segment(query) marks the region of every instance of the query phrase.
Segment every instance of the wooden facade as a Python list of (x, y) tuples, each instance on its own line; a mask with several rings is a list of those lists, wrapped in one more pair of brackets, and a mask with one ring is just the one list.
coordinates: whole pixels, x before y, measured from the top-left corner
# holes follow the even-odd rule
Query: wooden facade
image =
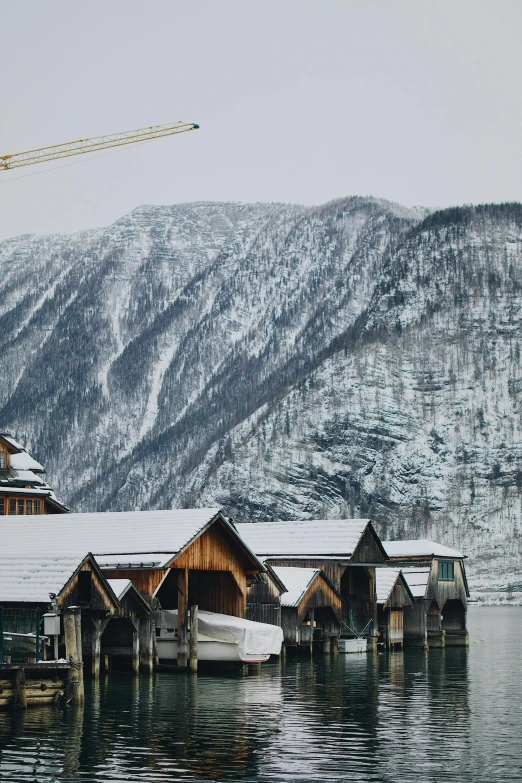
[[(379, 641), (386, 649), (391, 650), (401, 649), (404, 644), (404, 609), (414, 606), (414, 598), (404, 576), (399, 572), (391, 575), (390, 583), (392, 586), (386, 597), (378, 595), (378, 615)], [(382, 569), (389, 572), (395, 569)], [(377, 574), (378, 581), (381, 574)]]
[(404, 646), (425, 647), (468, 646), (469, 640), (466, 621), (467, 615), (467, 601), (469, 594), (463, 560), (455, 558), (430, 557), (421, 559), (408, 558), (399, 560), (395, 557), (393, 561), (402, 567), (407, 581), (411, 585), (416, 569), (429, 569), (423, 594), (416, 595), (413, 587), (416, 603), (404, 611)]
[(173, 555), (171, 561), (159, 568), (142, 567), (124, 568), (104, 568), (103, 574), (109, 579), (120, 578), (129, 578), (151, 606), (178, 610), (178, 665), (185, 667), (187, 663), (187, 617), (190, 606), (197, 606), (201, 609), (245, 618), (247, 613), (247, 585), (265, 569), (219, 513), (205, 529), (193, 538), (182, 551)]
[(332, 641), (336, 644), (336, 639), (340, 636), (342, 629), (343, 604), (341, 596), (327, 577), (322, 572), (317, 571), (315, 577), (299, 600), (291, 604), (285, 604), (283, 595), (281, 610), (281, 625), (284, 635), (284, 643), (286, 648), (292, 647), (312, 650), (314, 643), (320, 643), (325, 651), (330, 652)]
[(311, 568), (320, 569), (342, 597), (342, 613), (343, 635), (352, 636), (364, 633), (368, 638), (369, 649), (376, 646), (378, 624), (376, 590), (376, 566), (387, 563), (387, 556), (371, 523), (369, 521), (360, 539), (349, 558), (330, 556), (290, 557), (269, 557), (266, 562), (273, 566)]

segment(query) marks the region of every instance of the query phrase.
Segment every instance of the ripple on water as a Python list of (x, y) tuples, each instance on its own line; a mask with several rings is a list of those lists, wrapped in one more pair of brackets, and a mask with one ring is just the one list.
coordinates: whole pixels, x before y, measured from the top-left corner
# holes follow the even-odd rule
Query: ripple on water
[(522, 687), (522, 609), (471, 609), (470, 614), (471, 650), (451, 649), (362, 656), (347, 656), (265, 665), (259, 676), (185, 676), (162, 674), (136, 681), (122, 675), (88, 686), (84, 711), (39, 708), (0, 714), (0, 781), (51, 783), (60, 781), (158, 783), (179, 781), (284, 782), (357, 781), (388, 783), (420, 783), (436, 781), (484, 783), (499, 780), (522, 781), (520, 752)]

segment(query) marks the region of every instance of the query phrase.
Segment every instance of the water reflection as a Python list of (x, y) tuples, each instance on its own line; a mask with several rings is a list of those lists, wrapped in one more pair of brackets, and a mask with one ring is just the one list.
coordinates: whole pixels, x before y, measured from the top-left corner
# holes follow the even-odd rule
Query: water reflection
[(450, 781), (482, 783), (503, 779), (521, 780), (519, 738), (522, 728), (519, 706), (522, 695), (522, 668), (518, 646), (522, 643), (522, 611), (512, 610), (508, 618), (499, 609), (481, 610), (472, 622), (472, 650), (453, 648), (440, 650), (310, 659), (264, 666), (260, 674), (186, 677), (174, 674), (158, 674), (133, 680), (130, 676), (116, 674), (87, 686), (85, 709), (64, 711), (48, 707), (0, 713), (0, 781), (63, 781), (135, 781), (139, 783), (162, 781), (241, 781), (245, 783), (360, 780), (387, 783)]

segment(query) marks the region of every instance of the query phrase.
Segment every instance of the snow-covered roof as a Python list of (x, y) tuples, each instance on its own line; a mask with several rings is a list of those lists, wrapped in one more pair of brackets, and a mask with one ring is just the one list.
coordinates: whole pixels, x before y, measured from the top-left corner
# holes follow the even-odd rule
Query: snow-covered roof
[(2, 542), (2, 546), (0, 550), (0, 601), (7, 602), (50, 603), (49, 593), (58, 594), (67, 583), (85, 557), (74, 555), (58, 555), (52, 556), (36, 553), (32, 547), (30, 555), (27, 551), (26, 540), (22, 537), (18, 542), (17, 552), (13, 551), (6, 552)]
[(272, 569), (278, 578), (282, 581), (288, 591), (280, 597), (281, 605), (289, 607), (297, 607), (317, 576), (322, 572), (318, 569), (294, 567), (286, 567), (272, 566)]
[(318, 557), (328, 559), (350, 558), (358, 544), (370, 520), (323, 520), (283, 521), (256, 523), (236, 523), (236, 528), (249, 547), (260, 557), (271, 558), (288, 556), (298, 558)]
[(34, 553), (46, 553), (80, 558), (91, 551), (99, 561), (106, 562), (100, 555), (117, 555), (119, 560), (128, 560), (127, 554), (139, 554), (146, 561), (156, 560), (167, 554), (171, 557), (180, 552), (219, 512), (217, 508), (157, 511), (77, 513), (34, 516), (1, 517), (0, 528), (2, 536), (2, 554), (11, 551), (18, 554), (22, 548), (28, 558)]
[(19, 451), (24, 451), (24, 447), (13, 438), (10, 434), (6, 433), (0, 433), (0, 437), (11, 445), (11, 446)]
[(384, 604), (389, 598), (401, 572), (401, 569), (397, 568), (376, 568), (376, 588), (377, 602)]
[(128, 589), (132, 586), (132, 582), (128, 579), (106, 579), (109, 585), (118, 599), (119, 600), (124, 596)]
[(108, 555), (101, 555), (97, 556), (96, 560), (100, 568), (107, 570), (120, 569), (120, 570), (138, 568), (142, 569), (151, 568), (160, 568), (165, 567), (172, 559), (175, 553), (171, 552), (145, 554), (144, 553), (117, 555), (118, 554)]
[(407, 567), (401, 569), (404, 576), (414, 598), (423, 598), (425, 595), (428, 582), (431, 570), (431, 568), (421, 568)]
[(427, 539), (421, 539), (417, 540), (391, 541), (382, 541), (383, 545), (390, 558), (397, 558), (402, 557), (406, 558), (423, 557), (443, 557), (463, 559), (467, 556), (458, 551)]
[(12, 468), (16, 470), (27, 470), (31, 471), (44, 472), (43, 466), (34, 459), (24, 450), (19, 453), (13, 454), (10, 456), (9, 463)]
[(39, 475), (31, 470), (14, 469), (11, 465), (11, 471), (10, 469), (9, 474), (6, 478), (7, 481), (16, 481), (23, 482), (26, 484), (37, 484), (41, 485), (45, 484), (45, 480)]

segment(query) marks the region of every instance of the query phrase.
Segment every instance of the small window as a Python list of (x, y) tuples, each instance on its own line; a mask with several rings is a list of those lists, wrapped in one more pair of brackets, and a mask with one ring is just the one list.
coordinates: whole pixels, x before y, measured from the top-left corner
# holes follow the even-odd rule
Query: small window
[(27, 500), (26, 501), (26, 514), (32, 515), (33, 513), (33, 501), (29, 499)]
[(4, 470), (7, 469), (7, 457), (6, 453), (0, 453), (0, 470)]
[(41, 501), (38, 499), (33, 501), (33, 509), (32, 513), (35, 514), (40, 514), (41, 512)]
[(0, 515), (5, 515), (5, 500), (4, 498), (0, 498)]
[(17, 505), (17, 512), (15, 512), (19, 515), (23, 515), (25, 512), (25, 500), (23, 499), (19, 499), (16, 501)]
[(9, 514), (12, 515), (16, 515), (16, 499), (12, 498), (9, 501)]
[(454, 561), (439, 561), (438, 566), (438, 579), (445, 581), (454, 581)]

